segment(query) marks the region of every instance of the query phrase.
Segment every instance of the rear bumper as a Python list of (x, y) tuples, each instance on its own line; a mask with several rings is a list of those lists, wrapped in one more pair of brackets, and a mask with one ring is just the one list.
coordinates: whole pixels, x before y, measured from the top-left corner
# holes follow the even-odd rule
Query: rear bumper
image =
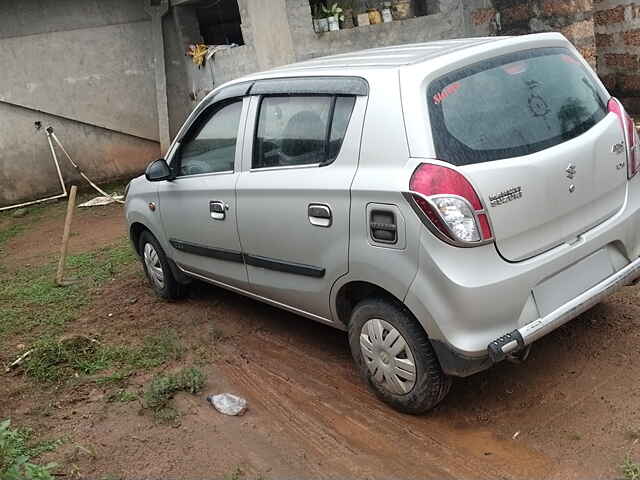
[(494, 363), (502, 360), (508, 355), (516, 352), (569, 321), (590, 308), (620, 288), (631, 283), (640, 277), (640, 257), (623, 268), (555, 310), (549, 314), (498, 338), (489, 343), (487, 350), (489, 357)]
[[(488, 245), (467, 249), (451, 247), (441, 242), (424, 229), (421, 235), (419, 269), (404, 299), (405, 304), (423, 326), (430, 338), (444, 370), (451, 375), (467, 376), (485, 369), (508, 355), (513, 354), (582, 313), (622, 286), (640, 278), (640, 174), (629, 182), (626, 205), (615, 216), (581, 235), (577, 240), (564, 244), (533, 258), (519, 262), (508, 262), (500, 257), (494, 246)], [(572, 283), (561, 296), (536, 296), (538, 287), (554, 281), (592, 255), (602, 250), (606, 251), (612, 266), (612, 271), (574, 294), (571, 290), (579, 290), (580, 282), (589, 283), (584, 277), (559, 279)], [(581, 275), (579, 268), (574, 275)]]

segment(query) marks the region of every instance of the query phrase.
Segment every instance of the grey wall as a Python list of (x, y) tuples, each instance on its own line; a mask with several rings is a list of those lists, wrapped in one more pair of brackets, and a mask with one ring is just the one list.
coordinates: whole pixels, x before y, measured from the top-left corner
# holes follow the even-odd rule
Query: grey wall
[[(158, 156), (158, 144), (154, 141), (142, 139), (118, 132), (71, 120), (0, 102), (0, 204), (15, 204), (24, 200), (56, 193), (61, 193), (57, 176), (44, 129), (36, 131), (33, 123), (39, 120), (45, 125), (51, 125), (73, 159), (79, 163), (88, 176), (98, 182), (127, 178), (133, 174), (141, 172), (148, 160)], [(58, 156), (66, 183), (83, 182), (61, 153)]]
[(245, 42), (249, 41), (252, 45), (256, 46), (256, 57), (258, 69), (262, 70), (290, 63), (295, 60), (294, 46), (291, 29), (289, 22), (288, 6), (286, 0), (243, 0), (243, 7), (245, 15), (244, 26)]
[(40, 196), (56, 189), (57, 179), (51, 172), (51, 161), (44, 134), (34, 136), (33, 123), (36, 119), (60, 127), (59, 136), (68, 149), (79, 153), (78, 162), (98, 179), (125, 177), (139, 173), (147, 162), (158, 155), (158, 127), (152, 57), (149, 53), (150, 23), (144, 9), (144, 0), (22, 0), (18, 2), (0, 1), (0, 63), (3, 67), (0, 85), (0, 206)]
[(468, 31), (465, 20), (466, 10), (481, 2), (457, 0), (440, 0), (440, 13), (404, 20), (375, 25), (364, 26), (332, 32), (317, 34), (313, 31), (309, 2), (305, 0), (286, 0), (289, 11), (289, 21), (296, 59), (300, 61), (315, 57), (369, 48), (408, 43), (412, 43), (468, 36), (474, 32)]
[(311, 11), (308, 0), (239, 0), (245, 46), (216, 54), (213, 64), (215, 86), (246, 74), (316, 57), (356, 50), (390, 45), (478, 35), (487, 35), (491, 33), (489, 26), (476, 24), (470, 20), (471, 12), (491, 4), (490, 0), (440, 0), (440, 12), (436, 14), (382, 24), (366, 26), (319, 34), (313, 31)]

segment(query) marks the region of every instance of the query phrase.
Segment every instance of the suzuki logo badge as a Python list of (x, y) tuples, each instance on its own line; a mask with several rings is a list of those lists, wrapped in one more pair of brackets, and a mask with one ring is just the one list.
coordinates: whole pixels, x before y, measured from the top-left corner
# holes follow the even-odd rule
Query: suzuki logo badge
[(567, 175), (565, 176), (569, 179), (573, 179), (576, 173), (576, 166), (573, 164), (571, 162), (565, 170), (565, 171)]

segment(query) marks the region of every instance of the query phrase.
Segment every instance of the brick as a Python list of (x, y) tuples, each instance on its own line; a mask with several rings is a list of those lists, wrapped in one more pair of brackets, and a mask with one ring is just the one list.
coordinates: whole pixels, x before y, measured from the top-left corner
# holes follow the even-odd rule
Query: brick
[(639, 118), (638, 114), (640, 114), (640, 95), (636, 96), (624, 97), (620, 99), (622, 102), (625, 108), (636, 120)]
[(595, 47), (584, 47), (582, 48), (578, 48), (578, 49), (580, 53), (585, 59), (589, 63), (593, 66), (595, 66), (596, 62), (596, 51)]
[(639, 46), (640, 46), (640, 29), (637, 29), (633, 30), (627, 31), (623, 33), (624, 42), (626, 45)]
[(472, 14), (472, 18), (474, 25), (485, 25), (489, 23), (494, 19), (497, 12), (494, 8), (481, 8), (473, 11)]
[(624, 11), (625, 13), (625, 7), (621, 5), (611, 9), (603, 10), (596, 11), (594, 15), (594, 20), (596, 25), (606, 25), (623, 22), (625, 18)]
[(613, 90), (616, 88), (617, 84), (617, 79), (616, 75), (610, 74), (608, 75), (604, 75), (600, 76), (601, 79), (603, 83), (608, 90)]
[(565, 16), (572, 15), (583, 12), (587, 12), (592, 10), (592, 4), (590, 0), (545, 0), (542, 6), (543, 13), (548, 16), (558, 16), (556, 15)]
[(595, 35), (595, 39), (596, 45), (599, 48), (605, 48), (610, 47), (614, 45), (614, 38), (612, 34), (599, 34), (599, 33)]
[(593, 24), (590, 20), (586, 20), (578, 22), (568, 25), (559, 31), (569, 39), (574, 40), (581, 39), (589, 37), (589, 38), (593, 38), (594, 33)]
[(628, 6), (628, 19), (631, 20), (635, 20), (639, 18), (640, 18), (640, 5), (636, 4), (632, 4)]
[(611, 54), (605, 54), (605, 62), (607, 66), (614, 68), (629, 70), (635, 71), (638, 67), (638, 56), (631, 54)]
[(530, 7), (527, 1), (523, 4), (517, 5), (503, 9), (501, 13), (502, 13), (503, 23), (516, 22), (516, 21), (527, 20), (532, 16), (530, 11)]
[(622, 77), (622, 81), (618, 83), (619, 88), (620, 88), (626, 92), (636, 92), (640, 93), (640, 75), (626, 75)]

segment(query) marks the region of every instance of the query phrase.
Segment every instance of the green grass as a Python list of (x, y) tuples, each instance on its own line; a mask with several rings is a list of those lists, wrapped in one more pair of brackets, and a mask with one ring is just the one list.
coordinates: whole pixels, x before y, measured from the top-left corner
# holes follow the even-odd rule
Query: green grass
[(224, 476), (224, 480), (239, 480), (243, 479), (245, 475), (240, 466), (236, 466), (234, 470), (230, 473)]
[(107, 397), (107, 401), (110, 402), (126, 403), (134, 401), (138, 399), (138, 395), (132, 392), (122, 389), (113, 392)]
[(640, 464), (632, 461), (628, 455), (623, 462), (622, 469), (622, 473), (625, 480), (640, 480)]
[(128, 365), (134, 368), (148, 369), (160, 366), (168, 361), (181, 359), (184, 353), (184, 349), (175, 331), (170, 329), (161, 331), (157, 335), (149, 336), (144, 339), (142, 347), (138, 348), (116, 348), (112, 350), (112, 354), (115, 360), (122, 364)]
[(53, 478), (50, 472), (56, 466), (55, 464), (41, 465), (31, 463), (32, 458), (36, 458), (44, 453), (53, 451), (63, 442), (59, 440), (49, 441), (34, 441), (34, 431), (27, 429), (12, 429), (10, 420), (5, 420), (0, 423), (0, 480), (49, 480)]
[(26, 358), (23, 365), (25, 373), (36, 380), (45, 383), (60, 383), (83, 376), (93, 375), (111, 369), (111, 374), (93, 380), (102, 384), (124, 383), (133, 370), (154, 368), (173, 360), (179, 360), (183, 354), (183, 348), (174, 330), (163, 330), (156, 335), (145, 337), (141, 346), (118, 346), (104, 345), (96, 340), (82, 336), (78, 336), (56, 339), (51, 337), (38, 340), (33, 346), (31, 354)]
[(178, 413), (171, 403), (176, 392), (183, 391), (193, 394), (198, 393), (203, 387), (206, 380), (205, 375), (197, 368), (192, 367), (183, 369), (175, 374), (170, 374), (156, 375), (149, 384), (144, 394), (144, 400), (145, 406), (153, 411), (156, 419), (166, 423), (173, 422), (177, 417)]
[(57, 287), (54, 281), (56, 265), (51, 264), (38, 267), (26, 268), (10, 274), (6, 273), (0, 276), (0, 338), (12, 333), (24, 333), (41, 326), (41, 334), (50, 335), (57, 333), (66, 322), (75, 318), (82, 307), (88, 303), (96, 287), (104, 284), (127, 266), (135, 261), (135, 255), (128, 244), (123, 241), (119, 244), (93, 252), (70, 256), (68, 260), (69, 271), (68, 275), (79, 279), (78, 283), (65, 287)]

